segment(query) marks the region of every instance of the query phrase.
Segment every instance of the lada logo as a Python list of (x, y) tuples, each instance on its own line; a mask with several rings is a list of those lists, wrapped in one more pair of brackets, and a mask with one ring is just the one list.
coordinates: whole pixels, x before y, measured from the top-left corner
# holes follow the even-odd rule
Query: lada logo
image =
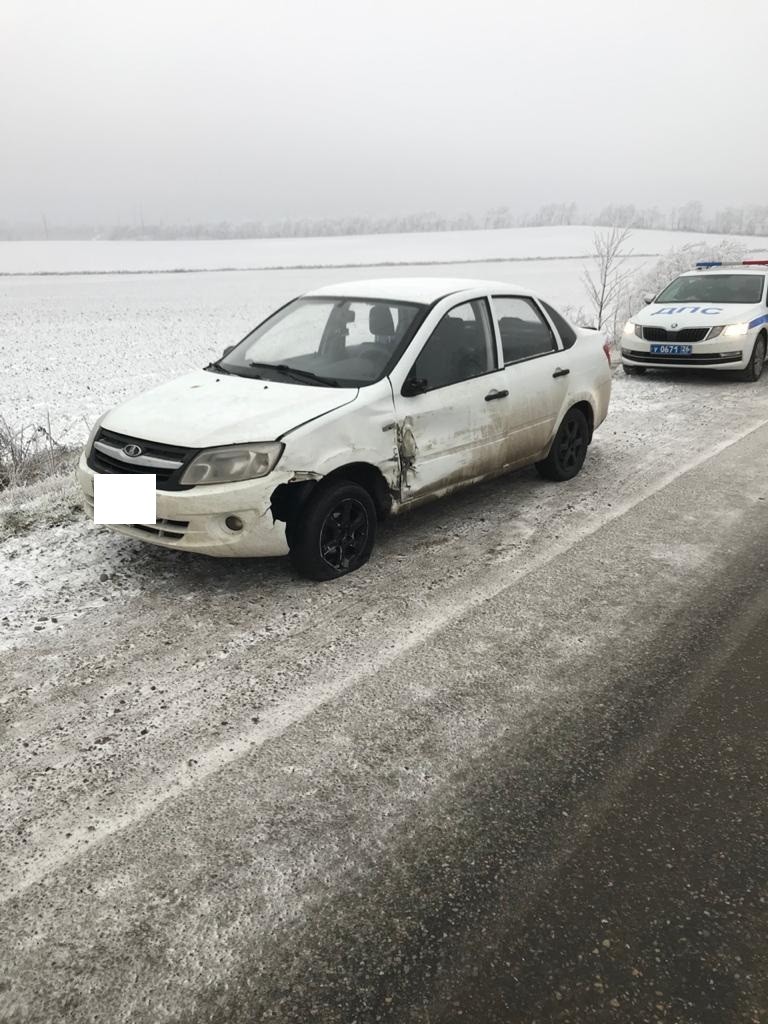
[(130, 458), (135, 458), (141, 455), (143, 450), (139, 445), (133, 444), (127, 444), (122, 449), (123, 453)]

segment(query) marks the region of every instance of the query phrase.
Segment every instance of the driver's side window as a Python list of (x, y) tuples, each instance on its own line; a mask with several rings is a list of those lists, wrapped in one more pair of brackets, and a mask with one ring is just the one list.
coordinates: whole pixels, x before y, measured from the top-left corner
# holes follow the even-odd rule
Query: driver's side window
[(430, 391), (482, 375), (497, 368), (496, 352), (487, 304), (483, 299), (464, 303), (453, 308), (440, 320), (415, 362), (408, 376), (409, 389), (413, 393)]

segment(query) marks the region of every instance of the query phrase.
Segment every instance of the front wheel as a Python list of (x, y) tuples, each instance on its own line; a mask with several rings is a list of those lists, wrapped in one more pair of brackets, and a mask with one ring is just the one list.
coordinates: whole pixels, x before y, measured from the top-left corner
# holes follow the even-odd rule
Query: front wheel
[(763, 334), (757, 340), (753, 349), (752, 355), (749, 363), (745, 369), (738, 372), (737, 379), (746, 382), (756, 382), (760, 378), (765, 364), (766, 354), (766, 340)]
[(565, 415), (556, 434), (547, 457), (535, 465), (540, 475), (546, 479), (560, 482), (571, 479), (577, 475), (583, 466), (589, 441), (589, 427), (584, 413), (579, 408), (572, 408)]
[(290, 526), (290, 557), (297, 571), (305, 577), (320, 581), (335, 579), (359, 568), (369, 559), (375, 541), (376, 511), (371, 495), (358, 484), (344, 479), (319, 485), (303, 510), (300, 518)]

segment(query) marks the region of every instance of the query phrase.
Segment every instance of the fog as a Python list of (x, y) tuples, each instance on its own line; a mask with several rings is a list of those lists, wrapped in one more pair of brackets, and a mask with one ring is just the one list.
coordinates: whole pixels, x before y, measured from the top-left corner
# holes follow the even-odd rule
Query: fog
[(521, 212), (553, 200), (599, 206), (613, 201), (666, 206), (696, 198), (708, 205), (764, 203), (768, 145), (764, 77), (768, 8), (763, 0), (628, 3), (623, 0), (548, 0), (523, 5), (506, 0), (479, 0), (471, 4), (352, 0), (325, 3), (162, 0), (3, 0), (0, 30), (0, 220), (116, 223), (394, 214), (414, 210), (477, 211), (501, 204)]

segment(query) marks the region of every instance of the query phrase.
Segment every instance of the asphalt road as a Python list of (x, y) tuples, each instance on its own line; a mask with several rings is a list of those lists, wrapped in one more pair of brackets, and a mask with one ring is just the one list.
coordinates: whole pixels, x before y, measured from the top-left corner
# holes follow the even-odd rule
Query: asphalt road
[[(517, 798), (497, 821), (488, 854), (495, 857), (499, 872), (490, 906), (486, 897), (452, 937), (448, 976), (426, 984), (410, 1000), (425, 1008), (424, 1021), (678, 1021), (718, 1024), (727, 1021), (762, 1022), (768, 1015), (768, 906), (765, 899), (768, 876), (768, 738), (768, 593), (765, 587), (766, 557), (759, 547), (717, 591), (717, 599), (699, 606), (708, 621), (691, 624), (691, 615), (677, 616), (667, 624), (680, 647), (648, 677), (647, 666), (622, 678), (617, 687), (624, 707), (608, 716), (596, 715), (602, 735), (592, 728), (580, 750), (573, 752), (572, 772), (533, 797), (541, 817), (535, 847), (522, 855), (514, 840), (520, 820)], [(530, 877), (522, 894), (516, 879), (522, 868)], [(547, 865), (538, 876), (530, 874), (530, 861)], [(512, 790), (516, 781), (500, 768), (499, 774)]]
[[(457, 568), (455, 589), (442, 591), (437, 577), (451, 569), (432, 552), (435, 600), (390, 588), (391, 608), (367, 604), (365, 579), (345, 585), (341, 605), (357, 607), (357, 621), (334, 619), (330, 589), (301, 591), (308, 619), (270, 645), (246, 581), (234, 577), (230, 628), (206, 629), (206, 617), (219, 599), (191, 575), (189, 605), (167, 611), (162, 579), (154, 599), (139, 594), (132, 631), (107, 609), (82, 616), (94, 643), (63, 652), (53, 636), (5, 660), (5, 790), (0, 1018), (3, 1022), (247, 1022), (500, 1021), (529, 1024), (568, 1021), (758, 1022), (768, 1018), (766, 943), (768, 840), (765, 722), (768, 490), (764, 425), (700, 454), (596, 519), (575, 504), (570, 529), (557, 520), (523, 551)], [(329, 623), (322, 652), (313, 648), (312, 605)], [(188, 654), (177, 630), (195, 617), (202, 627)], [(504, 482), (483, 491), (487, 505), (504, 507)], [(204, 724), (185, 709), (195, 699), (205, 705)], [(97, 736), (80, 716), (87, 697)]]

